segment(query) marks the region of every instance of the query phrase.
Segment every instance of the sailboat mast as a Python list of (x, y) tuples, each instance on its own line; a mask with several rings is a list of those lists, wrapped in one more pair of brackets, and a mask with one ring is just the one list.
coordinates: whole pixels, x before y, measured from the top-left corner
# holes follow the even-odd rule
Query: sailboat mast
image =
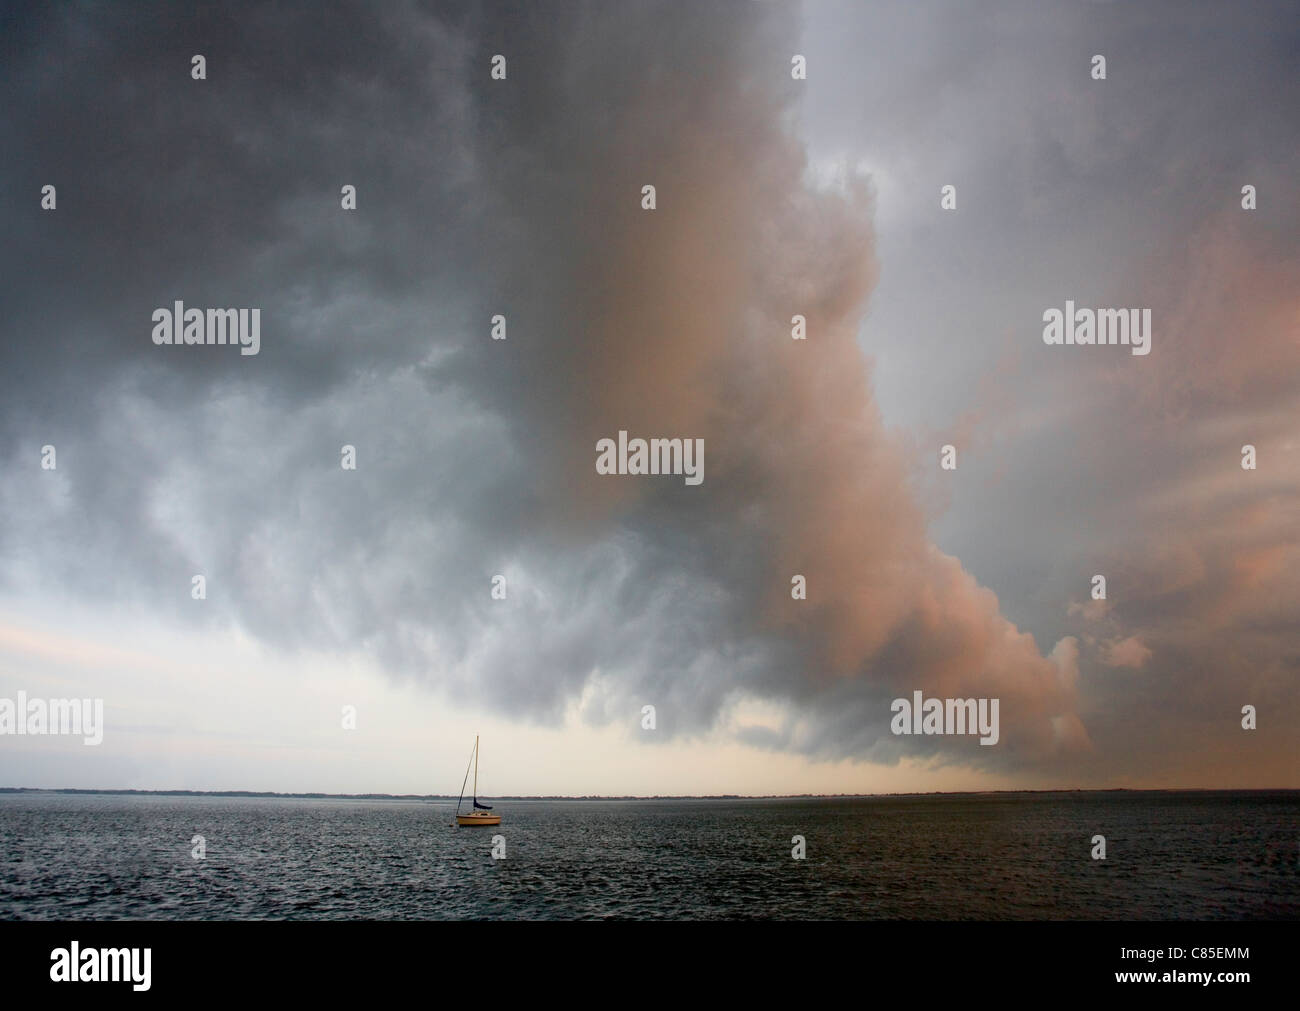
[(474, 801), (477, 802), (477, 776), (478, 756), (479, 738), (476, 734), (475, 755), (474, 793)]

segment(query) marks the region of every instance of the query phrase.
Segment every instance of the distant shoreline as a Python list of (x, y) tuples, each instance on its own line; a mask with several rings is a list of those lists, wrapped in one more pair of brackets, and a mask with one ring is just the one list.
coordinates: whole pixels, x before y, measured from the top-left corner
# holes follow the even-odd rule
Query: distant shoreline
[[(837, 800), (912, 797), (1012, 796), (1045, 794), (1188, 793), (1300, 793), (1296, 788), (1277, 787), (1229, 788), (1122, 788), (1083, 789), (1079, 788), (972, 791), (942, 791), (869, 794), (724, 795), (593, 795), (571, 796), (560, 795), (498, 796), (480, 798), (485, 800), (506, 801), (560, 800), (564, 801), (739, 800)], [(450, 795), (429, 795), (374, 793), (351, 794), (311, 792), (288, 793), (232, 790), (220, 791), (0, 787), (0, 794), (39, 794), (264, 798), (279, 799), (397, 800), (404, 801), (447, 801), (457, 799)]]

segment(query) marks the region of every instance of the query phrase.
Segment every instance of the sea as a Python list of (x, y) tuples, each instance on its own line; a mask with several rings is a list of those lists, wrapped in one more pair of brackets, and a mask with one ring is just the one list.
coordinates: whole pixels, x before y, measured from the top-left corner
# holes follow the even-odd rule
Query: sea
[(1111, 791), (770, 799), (493, 800), (500, 827), (454, 828), (454, 800), (372, 799), (133, 794), (0, 793), (0, 919), (280, 920), (607, 919), (684, 920), (1300, 920), (1300, 791), (1168, 792)]

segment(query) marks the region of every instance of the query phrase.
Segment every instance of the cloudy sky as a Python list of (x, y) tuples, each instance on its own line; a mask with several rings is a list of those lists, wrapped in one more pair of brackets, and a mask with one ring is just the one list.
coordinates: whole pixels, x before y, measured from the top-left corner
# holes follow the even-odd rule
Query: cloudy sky
[[(0, 215), (0, 696), (103, 697), (105, 741), (0, 736), (0, 786), (454, 792), (477, 733), (486, 795), (853, 792), (1077, 786), (1300, 787), (1300, 72), (1300, 25), (1288, 3), (749, 3), (433, 4), (6, 8), (0, 28)], [(596, 474), (595, 441), (618, 434), (704, 439), (705, 481)], [(912, 695), (1000, 699), (1000, 741), (890, 733), (891, 700)], [(186, 306), (261, 308), (261, 352), (152, 343), (154, 309)], [(1151, 309), (1152, 350), (1043, 344), (1043, 311), (1077, 306)], [(792, 315), (806, 316), (808, 339), (791, 340)]]

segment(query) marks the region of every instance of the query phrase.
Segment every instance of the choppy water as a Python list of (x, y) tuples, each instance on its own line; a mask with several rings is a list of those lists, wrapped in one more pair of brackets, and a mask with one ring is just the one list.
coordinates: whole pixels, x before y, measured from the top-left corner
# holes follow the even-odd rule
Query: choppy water
[[(455, 829), (447, 802), (32, 794), (0, 794), (0, 919), (437, 919), (441, 918), (1128, 919), (1300, 918), (1300, 792), (1260, 793), (1084, 793), (899, 797), (849, 800), (611, 801), (499, 801), (500, 828)], [(1091, 839), (1106, 836), (1107, 860), (1091, 860)], [(806, 860), (790, 857), (795, 834), (806, 837)], [(506, 860), (491, 859), (492, 836), (506, 840)], [(206, 859), (191, 857), (191, 837), (206, 839)]]

